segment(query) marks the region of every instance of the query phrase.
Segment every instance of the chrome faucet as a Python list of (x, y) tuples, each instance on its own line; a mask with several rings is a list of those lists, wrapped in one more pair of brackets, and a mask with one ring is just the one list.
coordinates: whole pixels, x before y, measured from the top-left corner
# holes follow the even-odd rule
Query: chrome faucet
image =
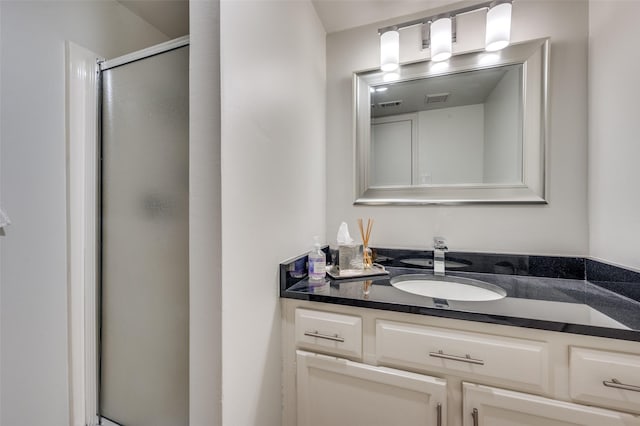
[(433, 267), (434, 275), (439, 276), (445, 276), (445, 252), (449, 250), (446, 244), (446, 240), (442, 237), (434, 237), (434, 248), (433, 252), (434, 254), (434, 258)]

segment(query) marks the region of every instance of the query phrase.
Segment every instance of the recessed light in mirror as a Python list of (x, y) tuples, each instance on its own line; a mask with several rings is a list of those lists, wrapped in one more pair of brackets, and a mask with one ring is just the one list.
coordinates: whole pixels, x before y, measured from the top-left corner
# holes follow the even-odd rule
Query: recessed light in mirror
[(388, 88), (386, 87), (379, 87), (374, 90), (377, 92), (384, 92), (388, 90)]

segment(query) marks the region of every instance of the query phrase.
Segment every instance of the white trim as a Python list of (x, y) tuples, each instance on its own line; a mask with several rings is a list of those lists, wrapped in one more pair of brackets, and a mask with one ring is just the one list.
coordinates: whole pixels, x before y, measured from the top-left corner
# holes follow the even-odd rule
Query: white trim
[(104, 71), (122, 65), (139, 60), (175, 49), (189, 45), (189, 35), (178, 38), (156, 45), (138, 51), (105, 61), (100, 64), (100, 70)]
[(70, 426), (98, 425), (97, 412), (97, 354), (95, 346), (97, 325), (96, 307), (97, 251), (97, 165), (98, 127), (97, 118), (98, 96), (98, 55), (71, 42), (66, 42), (66, 117), (67, 165), (68, 299), (69, 376)]
[(121, 426), (120, 424), (116, 423), (113, 422), (105, 418), (101, 418), (101, 422), (100, 425), (105, 426)]

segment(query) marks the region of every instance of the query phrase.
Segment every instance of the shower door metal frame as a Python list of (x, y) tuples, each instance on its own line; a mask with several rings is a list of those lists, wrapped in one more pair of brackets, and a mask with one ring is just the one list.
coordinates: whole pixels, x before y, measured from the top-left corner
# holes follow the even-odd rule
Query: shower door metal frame
[(100, 72), (105, 71), (116, 67), (147, 58), (189, 45), (190, 42), (189, 35), (178, 38), (156, 45), (128, 54), (115, 58), (99, 62)]

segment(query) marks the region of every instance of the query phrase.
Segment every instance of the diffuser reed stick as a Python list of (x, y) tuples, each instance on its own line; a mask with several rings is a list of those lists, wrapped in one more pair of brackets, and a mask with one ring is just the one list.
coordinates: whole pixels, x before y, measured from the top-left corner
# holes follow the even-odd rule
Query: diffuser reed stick
[(367, 222), (366, 231), (363, 225), (363, 220), (359, 217), (358, 222), (359, 228), (363, 244), (363, 264), (366, 269), (371, 268), (373, 263), (372, 254), (371, 250), (369, 247), (369, 242), (373, 224), (373, 220), (368, 218)]

